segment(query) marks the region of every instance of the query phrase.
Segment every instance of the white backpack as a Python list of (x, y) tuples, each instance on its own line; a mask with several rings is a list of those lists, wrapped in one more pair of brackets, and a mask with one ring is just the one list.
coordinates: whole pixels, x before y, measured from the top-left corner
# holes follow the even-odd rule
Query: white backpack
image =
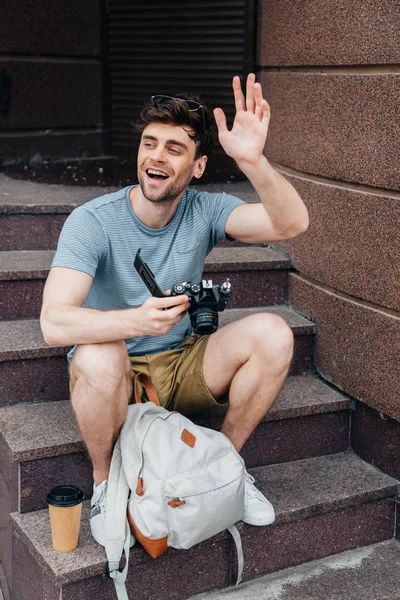
[[(136, 404), (128, 406), (128, 414), (115, 447), (109, 476), (106, 502), (105, 545), (108, 562), (108, 574), (114, 581), (119, 600), (128, 600), (125, 585), (128, 566), (130, 536), (131, 532), (152, 557), (156, 558), (169, 548), (186, 549), (228, 528), (237, 546), (239, 566), (237, 584), (242, 580), (243, 560), (240, 536), (234, 524), (242, 519), (244, 512), (244, 462), (227, 437), (219, 432), (195, 425), (178, 412), (170, 412), (160, 406), (153, 384), (145, 374), (135, 376), (134, 384)], [(151, 402), (141, 403), (137, 390), (137, 380), (140, 379)], [(119, 567), (123, 550), (126, 556), (126, 567), (120, 572)]]

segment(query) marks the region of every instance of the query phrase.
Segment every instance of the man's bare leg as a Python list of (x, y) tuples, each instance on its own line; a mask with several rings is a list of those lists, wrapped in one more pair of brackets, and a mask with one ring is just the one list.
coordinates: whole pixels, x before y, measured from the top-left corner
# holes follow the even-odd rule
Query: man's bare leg
[(132, 384), (130, 372), (130, 365), (125, 342), (112, 342), (108, 343), (84, 345), (77, 348), (70, 366), (71, 388), (72, 386), (71, 401), (79, 428), (93, 464), (93, 476), (95, 484), (98, 485), (108, 478), (113, 448), (126, 417), (128, 404), (132, 391)]
[(277, 315), (266, 313), (257, 313), (223, 327), (210, 336), (206, 349), (203, 369), (205, 381), (211, 393), (217, 398), (229, 391), (230, 404), (221, 430), (232, 442), (238, 452), (272, 405), (278, 394), (287, 375), (293, 352), (293, 334), (285, 322)]
[[(217, 398), (229, 391), (230, 404), (221, 431), (231, 440), (238, 452), (273, 403), (281, 388), (288, 371), (293, 351), (293, 336), (291, 330), (280, 317), (266, 313), (258, 313), (228, 325), (211, 335), (207, 345), (203, 369), (206, 384), (213, 395)], [(275, 519), (275, 512), (271, 503), (254, 485), (254, 479), (245, 471), (244, 502), (244, 509), (243, 521), (251, 525), (262, 526), (271, 524)]]

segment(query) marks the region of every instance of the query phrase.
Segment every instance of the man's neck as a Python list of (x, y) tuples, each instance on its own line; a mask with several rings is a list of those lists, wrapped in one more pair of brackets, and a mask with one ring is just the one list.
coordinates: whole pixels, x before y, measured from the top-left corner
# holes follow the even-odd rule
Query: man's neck
[(152, 229), (160, 229), (166, 226), (171, 221), (175, 214), (179, 203), (185, 192), (185, 190), (175, 199), (169, 202), (150, 202), (143, 194), (140, 185), (138, 185), (130, 190), (130, 202), (133, 210), (138, 219), (146, 226)]

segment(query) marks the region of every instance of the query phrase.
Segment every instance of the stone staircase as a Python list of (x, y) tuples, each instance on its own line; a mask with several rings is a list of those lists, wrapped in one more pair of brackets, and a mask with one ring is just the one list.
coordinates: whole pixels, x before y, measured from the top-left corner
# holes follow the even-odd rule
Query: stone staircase
[[(113, 583), (105, 577), (105, 554), (90, 536), (88, 517), (92, 483), (90, 463), (86, 455), (69, 405), (66, 356), (67, 348), (46, 346), (42, 338), (38, 321), (42, 291), (61, 226), (73, 207), (110, 190), (46, 185), (0, 177), (0, 583), (6, 600), (107, 600), (114, 598)], [(209, 255), (204, 272), (218, 283), (229, 277), (234, 292), (227, 311), (221, 314), (221, 325), (255, 311), (273, 311), (283, 316), (295, 334), (295, 352), (289, 376), (276, 403), (244, 447), (243, 456), (258, 485), (275, 506), (277, 517), (272, 527), (258, 528), (240, 524), (245, 558), (244, 581), (345, 551), (393, 539), (395, 526), (397, 482), (358, 458), (349, 448), (352, 400), (337, 391), (313, 373), (312, 358), (315, 324), (295, 313), (289, 304), (289, 260), (270, 247), (220, 245)], [(156, 561), (150, 558), (138, 544), (132, 549), (127, 587), (130, 598), (150, 598), (154, 600), (184, 600), (194, 595), (227, 587), (235, 578), (236, 565), (229, 534), (223, 533), (187, 551), (170, 550)], [(45, 496), (54, 485), (70, 482), (81, 487), (86, 494), (79, 547), (69, 555), (53, 552)], [(222, 407), (193, 417), (197, 423), (218, 429), (225, 413)], [(254, 193), (246, 183), (218, 185), (250, 202), (257, 201)]]

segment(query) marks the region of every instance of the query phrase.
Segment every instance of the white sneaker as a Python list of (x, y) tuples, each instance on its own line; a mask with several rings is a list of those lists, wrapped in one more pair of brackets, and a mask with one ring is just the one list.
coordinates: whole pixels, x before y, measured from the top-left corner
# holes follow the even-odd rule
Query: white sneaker
[[(99, 486), (93, 485), (93, 493), (91, 503), (90, 523), (92, 535), (93, 537), (100, 545), (105, 546), (104, 539), (105, 513), (106, 506), (107, 488), (108, 483), (105, 479)], [(130, 548), (135, 544), (135, 538), (131, 535)]]
[(264, 526), (273, 523), (275, 519), (275, 512), (273, 506), (261, 492), (255, 487), (254, 483), (255, 479), (245, 469), (245, 511), (243, 519), (242, 519), (245, 523), (256, 526)]

